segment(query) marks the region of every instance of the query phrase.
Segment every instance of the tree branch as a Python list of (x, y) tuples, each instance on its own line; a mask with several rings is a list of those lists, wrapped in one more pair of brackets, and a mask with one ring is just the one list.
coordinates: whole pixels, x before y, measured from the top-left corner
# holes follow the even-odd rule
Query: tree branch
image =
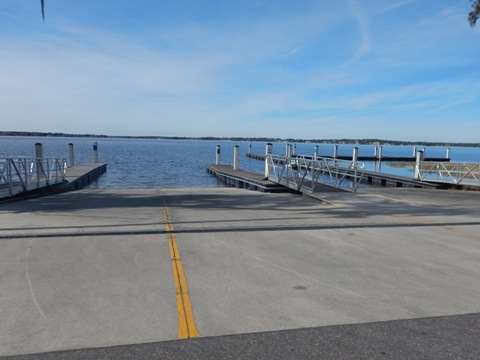
[(43, 21), (45, 22), (45, 14), (44, 10), (45, 6), (44, 0), (41, 0), (41, 8)]
[(470, 26), (474, 27), (476, 24), (476, 23), (480, 16), (480, 0), (470, 0), (473, 1), (472, 8), (474, 9), (469, 13), (468, 18), (468, 19)]

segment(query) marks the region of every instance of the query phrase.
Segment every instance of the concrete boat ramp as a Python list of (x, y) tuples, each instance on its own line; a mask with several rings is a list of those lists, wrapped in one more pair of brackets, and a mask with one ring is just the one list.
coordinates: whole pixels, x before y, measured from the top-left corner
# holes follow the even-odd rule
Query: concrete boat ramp
[(321, 358), (354, 359), (477, 359), (480, 349), (480, 193), (421, 189), (362, 189), (356, 194), (337, 192), (317, 194), (315, 198), (287, 193), (280, 194), (256, 192), (232, 188), (147, 190), (88, 189), (0, 204), (0, 356), (16, 359), (153, 359), (163, 358), (196, 359), (304, 359)]

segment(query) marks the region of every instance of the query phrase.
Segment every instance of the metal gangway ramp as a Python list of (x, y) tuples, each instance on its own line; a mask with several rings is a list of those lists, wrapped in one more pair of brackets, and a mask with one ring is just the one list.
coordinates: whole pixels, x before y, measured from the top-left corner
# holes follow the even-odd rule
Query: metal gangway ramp
[(479, 187), (480, 185), (480, 163), (455, 162), (457, 163), (449, 162), (417, 162), (416, 167), (416, 178), (422, 181), (457, 185)]
[(305, 193), (313, 193), (318, 192), (327, 188), (356, 192), (365, 172), (365, 165), (357, 161), (351, 161), (328, 158), (319, 158), (315, 159), (307, 158), (301, 155), (291, 156), (285, 156), (269, 154), (265, 157), (266, 167), (266, 177), (271, 181), (282, 185), (294, 190)]
[(28, 158), (0, 158), (0, 198), (10, 197), (21, 193), (65, 182), (66, 159), (60, 158)]

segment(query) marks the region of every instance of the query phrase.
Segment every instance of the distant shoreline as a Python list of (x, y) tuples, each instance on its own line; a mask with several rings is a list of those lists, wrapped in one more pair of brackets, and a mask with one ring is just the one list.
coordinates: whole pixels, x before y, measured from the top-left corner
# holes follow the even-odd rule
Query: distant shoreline
[(335, 144), (347, 144), (370, 145), (413, 145), (436, 146), (480, 147), (480, 143), (455, 143), (419, 141), (403, 141), (375, 139), (305, 139), (283, 138), (251, 137), (190, 137), (168, 136), (115, 136), (92, 134), (73, 134), (63, 133), (41, 132), (4, 131), (0, 131), (0, 136), (51, 137), (67, 137), (90, 138), (109, 138), (132, 139), (165, 140), (205, 140), (210, 141), (214, 140), (221, 141), (241, 141), (264, 142), (279, 142), (302, 143)]

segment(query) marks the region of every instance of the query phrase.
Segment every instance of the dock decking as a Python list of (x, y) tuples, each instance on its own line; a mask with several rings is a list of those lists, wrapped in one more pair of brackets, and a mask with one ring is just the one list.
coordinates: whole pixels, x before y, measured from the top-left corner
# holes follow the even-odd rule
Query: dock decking
[[(263, 174), (238, 169), (235, 171), (231, 165), (207, 165), (206, 169), (208, 173), (213, 175), (229, 186), (246, 189), (264, 192), (288, 192), (293, 190), (284, 185), (276, 183), (265, 178)], [(373, 185), (384, 187), (400, 187), (415, 188), (438, 189), (448, 187), (444, 184), (429, 183), (401, 176), (366, 171), (361, 182)], [(317, 191), (335, 191), (334, 187), (323, 184), (317, 184)]]
[(11, 195), (8, 184), (3, 184), (0, 188), (0, 201), (5, 200), (21, 198), (75, 190), (82, 188), (98, 178), (102, 174), (106, 172), (107, 163), (88, 163), (67, 168), (65, 171), (65, 181), (49, 184), (45, 181), (43, 181), (37, 186), (25, 189), (23, 187), (21, 182), (16, 182), (12, 185), (13, 190)]
[(227, 185), (234, 187), (258, 191), (265, 192), (289, 192), (289, 189), (266, 179), (263, 174), (243, 170), (239, 169), (235, 171), (231, 165), (207, 165), (206, 168), (207, 172), (213, 175), (222, 181)]
[(107, 163), (87, 163), (72, 167), (66, 169), (65, 179), (65, 183), (63, 184), (64, 190), (75, 190), (87, 185), (98, 178), (102, 174), (106, 172)]

